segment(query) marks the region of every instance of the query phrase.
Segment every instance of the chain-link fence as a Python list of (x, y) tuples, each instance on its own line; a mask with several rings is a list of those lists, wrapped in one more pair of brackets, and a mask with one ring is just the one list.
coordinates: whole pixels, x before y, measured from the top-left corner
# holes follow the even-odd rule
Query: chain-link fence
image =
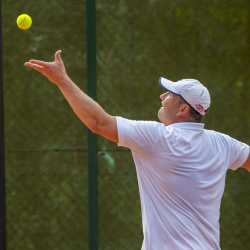
[[(77, 0), (31, 1), (2, 0), (3, 37), (5, 136), (7, 223), (7, 240), (8, 250), (39, 249), (68, 250), (89, 249), (88, 241), (87, 130), (74, 114), (58, 89), (39, 74), (24, 67), (24, 62), (32, 58), (51, 61), (56, 50), (61, 49), (63, 58), (68, 74), (82, 89), (86, 91), (86, 1)], [(157, 112), (161, 105), (159, 97), (162, 90), (158, 83), (158, 78), (163, 75), (169, 79), (194, 78), (199, 79), (210, 91), (212, 102), (211, 110), (205, 119), (206, 128), (226, 133), (250, 145), (249, 123), (250, 119), (250, 78), (249, 74), (250, 62), (250, 2), (246, 0), (177, 0), (173, 1), (167, 0), (96, 0), (97, 76), (97, 100), (109, 114), (135, 119), (157, 120)], [(142, 231), (139, 193), (134, 165), (130, 151), (98, 136), (98, 239), (99, 249), (107, 250), (140, 249), (142, 241)], [(231, 249), (248, 249), (250, 244), (249, 185), (250, 176), (244, 169), (228, 172), (221, 209), (221, 248), (226, 250)], [(17, 16), (23, 13), (29, 14), (33, 20), (33, 26), (27, 31), (19, 30), (15, 23)]]

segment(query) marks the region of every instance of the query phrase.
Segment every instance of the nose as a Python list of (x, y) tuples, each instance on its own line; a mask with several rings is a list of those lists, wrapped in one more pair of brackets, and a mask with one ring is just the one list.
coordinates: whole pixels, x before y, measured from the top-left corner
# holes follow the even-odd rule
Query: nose
[(162, 93), (164, 94), (160, 95), (160, 99), (163, 101), (165, 99), (169, 92), (165, 92), (167, 93)]

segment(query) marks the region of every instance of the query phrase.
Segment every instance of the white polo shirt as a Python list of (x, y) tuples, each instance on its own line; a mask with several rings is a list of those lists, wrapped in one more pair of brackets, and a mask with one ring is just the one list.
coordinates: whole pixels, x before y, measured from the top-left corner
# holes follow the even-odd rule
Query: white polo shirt
[(178, 123), (167, 126), (157, 122), (135, 121), (117, 117), (117, 121), (119, 141), (118, 145), (130, 148), (135, 162), (140, 194), (144, 237), (142, 250), (205, 250), (210, 250), (220, 249), (219, 242), (219, 215), (221, 200), (225, 185), (225, 177), (228, 169), (236, 169), (243, 165), (249, 154), (249, 146), (221, 133), (204, 129), (204, 124), (196, 123)]

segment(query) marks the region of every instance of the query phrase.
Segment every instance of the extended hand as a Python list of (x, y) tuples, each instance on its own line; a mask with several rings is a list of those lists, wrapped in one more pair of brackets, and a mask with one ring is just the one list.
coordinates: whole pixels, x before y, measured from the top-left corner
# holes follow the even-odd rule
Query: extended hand
[(60, 56), (61, 52), (61, 50), (60, 50), (55, 53), (55, 61), (53, 62), (47, 62), (36, 60), (33, 59), (28, 62), (24, 63), (26, 64), (24, 65), (32, 68), (38, 71), (44, 75), (52, 82), (58, 85), (59, 85), (65, 81), (68, 77), (65, 69), (64, 64)]

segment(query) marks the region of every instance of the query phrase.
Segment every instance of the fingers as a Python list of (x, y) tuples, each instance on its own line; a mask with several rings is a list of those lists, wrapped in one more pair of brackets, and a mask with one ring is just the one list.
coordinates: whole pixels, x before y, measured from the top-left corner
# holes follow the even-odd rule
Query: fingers
[(37, 64), (32, 63), (31, 61), (34, 61), (32, 60), (29, 61), (31, 62), (26, 62), (25, 65), (26, 66), (30, 67), (42, 73), (44, 72), (44, 67)]
[(61, 54), (61, 50), (58, 50), (55, 54), (55, 62), (46, 62), (38, 60), (32, 59), (25, 63), (25, 67), (26, 66), (30, 67), (44, 74), (50, 69), (51, 69), (52, 66), (56, 66), (56, 64), (54, 63), (57, 62), (62, 62), (60, 54)]
[(60, 53), (61, 55), (61, 50), (58, 50), (55, 54), (55, 61), (62, 61), (61, 58)]
[[(27, 63), (35, 64), (41, 66), (45, 68), (48, 67), (48, 66), (50, 63), (38, 60), (32, 59)], [(55, 61), (62, 61), (61, 58), (60, 53), (61, 55), (61, 50), (58, 50), (55, 54)], [(32, 66), (30, 65), (26, 65), (26, 63), (24, 64), (27, 66)]]
[(32, 59), (33, 60), (29, 60), (30, 65), (31, 64), (35, 64), (39, 66), (46, 67), (47, 67), (48, 63), (47, 63), (43, 61), (36, 60)]

